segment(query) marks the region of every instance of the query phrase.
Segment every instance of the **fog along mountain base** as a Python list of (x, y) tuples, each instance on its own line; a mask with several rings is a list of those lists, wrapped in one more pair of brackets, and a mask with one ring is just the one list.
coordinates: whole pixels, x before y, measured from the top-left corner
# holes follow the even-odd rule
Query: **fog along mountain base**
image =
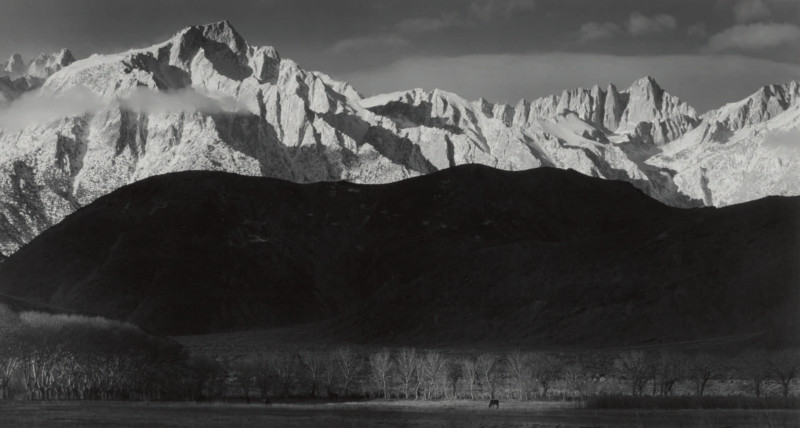
[[(149, 47), (111, 55), (95, 55), (74, 62), (68, 51), (40, 58), (28, 65), (14, 56), (6, 66), (8, 76), (0, 77), (0, 102), (21, 119), (0, 128), (0, 252), (8, 255), (75, 210), (124, 185), (153, 175), (186, 170), (215, 170), (278, 178), (301, 183), (342, 180), (372, 184), (392, 182), (464, 164), (481, 164), (505, 170), (524, 170), (544, 166), (573, 169), (589, 176), (626, 181), (659, 200), (673, 206), (728, 205), (772, 195), (796, 195), (800, 189), (796, 136), (800, 126), (799, 83), (766, 86), (748, 98), (702, 115), (646, 77), (621, 90), (611, 86), (563, 91), (561, 95), (520, 102), (515, 106), (465, 100), (452, 92), (415, 90), (365, 98), (351, 86), (321, 73), (306, 71), (271, 47), (251, 47), (227, 21), (185, 28), (168, 41)], [(35, 105), (61, 106), (61, 116), (40, 118)]]
[(660, 204), (627, 183), (590, 178), (576, 172), (544, 167), (523, 172), (506, 172), (482, 166), (463, 166), (387, 185), (358, 185), (344, 182), (307, 184), (213, 172), (182, 172), (149, 178), (119, 189), (75, 212), (0, 264), (0, 293), (28, 301), (130, 321), (151, 331), (174, 335), (249, 329), (331, 320), (328, 326), (351, 340), (391, 343), (468, 343), (582, 345), (645, 344), (749, 334), (778, 345), (797, 340), (798, 280), (800, 198), (774, 197), (723, 208), (679, 209)]

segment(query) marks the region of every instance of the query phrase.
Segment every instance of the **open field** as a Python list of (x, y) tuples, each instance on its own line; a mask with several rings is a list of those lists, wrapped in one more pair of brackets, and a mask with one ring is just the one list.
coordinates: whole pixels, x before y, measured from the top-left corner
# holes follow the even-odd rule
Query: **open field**
[(225, 404), (100, 402), (62, 402), (58, 403), (0, 402), (0, 426), (56, 427), (61, 426), (106, 427), (144, 426), (155, 427), (206, 427), (239, 426), (320, 427), (581, 427), (795, 427), (800, 423), (800, 411), (751, 411), (729, 410), (659, 411), (601, 411), (572, 408), (559, 403), (501, 403), (501, 410), (488, 410), (483, 401), (458, 401), (454, 402), (386, 402), (318, 404), (306, 405), (277, 403), (267, 407), (261, 405)]

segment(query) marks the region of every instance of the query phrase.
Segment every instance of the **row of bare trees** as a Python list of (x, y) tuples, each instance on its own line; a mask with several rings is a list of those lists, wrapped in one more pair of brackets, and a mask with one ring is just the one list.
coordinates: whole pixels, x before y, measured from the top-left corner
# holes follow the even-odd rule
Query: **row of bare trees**
[(703, 353), (691, 355), (674, 352), (655, 352), (629, 351), (611, 355), (577, 357), (573, 355), (539, 352), (456, 354), (417, 350), (413, 348), (385, 349), (357, 352), (348, 346), (335, 349), (273, 352), (230, 361), (229, 369), (240, 393), (249, 400), (252, 396), (269, 397), (300, 396), (314, 398), (358, 397), (396, 399), (477, 399), (498, 398), (522, 400), (562, 398), (578, 398), (601, 393), (627, 393), (633, 395), (671, 396), (676, 394), (676, 385), (682, 385), (680, 394), (704, 395), (712, 382), (733, 381), (748, 385), (754, 396), (762, 397), (766, 383), (775, 384), (783, 397), (790, 395), (800, 367), (800, 353), (794, 351), (756, 352), (745, 353), (735, 358), (724, 358)]
[(688, 355), (676, 352), (664, 351), (648, 354), (641, 351), (622, 352), (614, 361), (614, 372), (622, 379), (628, 383), (632, 395), (646, 395), (650, 386), (652, 395), (669, 396), (673, 395), (675, 387), (679, 382), (688, 382), (694, 395), (703, 396), (711, 382), (717, 381), (734, 380), (744, 381), (750, 386), (752, 395), (762, 397), (764, 393), (764, 386), (769, 383), (777, 385), (784, 399), (790, 395), (793, 384), (800, 374), (800, 352), (789, 350), (767, 352), (762, 350), (745, 352), (735, 357), (724, 358), (706, 353)]
[(592, 395), (625, 393), (637, 396), (705, 395), (712, 383), (733, 381), (746, 386), (752, 396), (763, 397), (767, 391), (786, 397), (791, 395), (800, 370), (800, 354), (796, 351), (747, 352), (736, 357), (663, 351), (630, 351), (581, 355), (543, 352), (475, 353), (457, 353), (419, 350), (412, 348), (361, 350), (346, 346), (326, 349), (282, 350), (228, 358), (212, 358), (189, 354), (177, 343), (145, 334), (133, 326), (100, 318), (28, 312), (17, 314), (0, 305), (0, 399), (50, 400), (54, 399), (207, 400), (239, 397), (244, 399), (301, 397), (334, 399), (348, 397), (427, 400), (496, 398), (522, 400), (562, 398), (581, 398)]

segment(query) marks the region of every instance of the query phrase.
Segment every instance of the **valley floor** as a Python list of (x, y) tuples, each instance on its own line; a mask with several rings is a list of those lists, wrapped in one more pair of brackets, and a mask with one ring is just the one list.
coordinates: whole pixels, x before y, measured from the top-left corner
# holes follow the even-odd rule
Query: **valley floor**
[(102, 402), (37, 402), (0, 402), (0, 426), (56, 427), (63, 426), (102, 427), (142, 426), (155, 427), (214, 427), (237, 426), (314, 427), (525, 427), (678, 427), (684, 428), (703, 427), (797, 427), (800, 423), (800, 410), (699, 410), (663, 411), (607, 410), (601, 411), (575, 408), (563, 403), (503, 402), (500, 410), (488, 409), (484, 401), (428, 402), (378, 402), (356, 403), (290, 404), (276, 403), (268, 407), (259, 404)]

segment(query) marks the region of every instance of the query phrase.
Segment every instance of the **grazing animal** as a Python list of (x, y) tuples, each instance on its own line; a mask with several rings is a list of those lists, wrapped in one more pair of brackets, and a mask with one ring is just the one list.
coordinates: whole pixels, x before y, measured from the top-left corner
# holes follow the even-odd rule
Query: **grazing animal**
[(491, 399), (489, 403), (489, 408), (496, 407), (494, 408), (499, 409), (499, 400), (497, 399)]
[(339, 398), (339, 394), (333, 392), (329, 392), (328, 394), (328, 398), (331, 399), (337, 399)]
[(265, 398), (263, 401), (265, 405), (271, 405), (272, 403), (270, 399), (269, 398)]

